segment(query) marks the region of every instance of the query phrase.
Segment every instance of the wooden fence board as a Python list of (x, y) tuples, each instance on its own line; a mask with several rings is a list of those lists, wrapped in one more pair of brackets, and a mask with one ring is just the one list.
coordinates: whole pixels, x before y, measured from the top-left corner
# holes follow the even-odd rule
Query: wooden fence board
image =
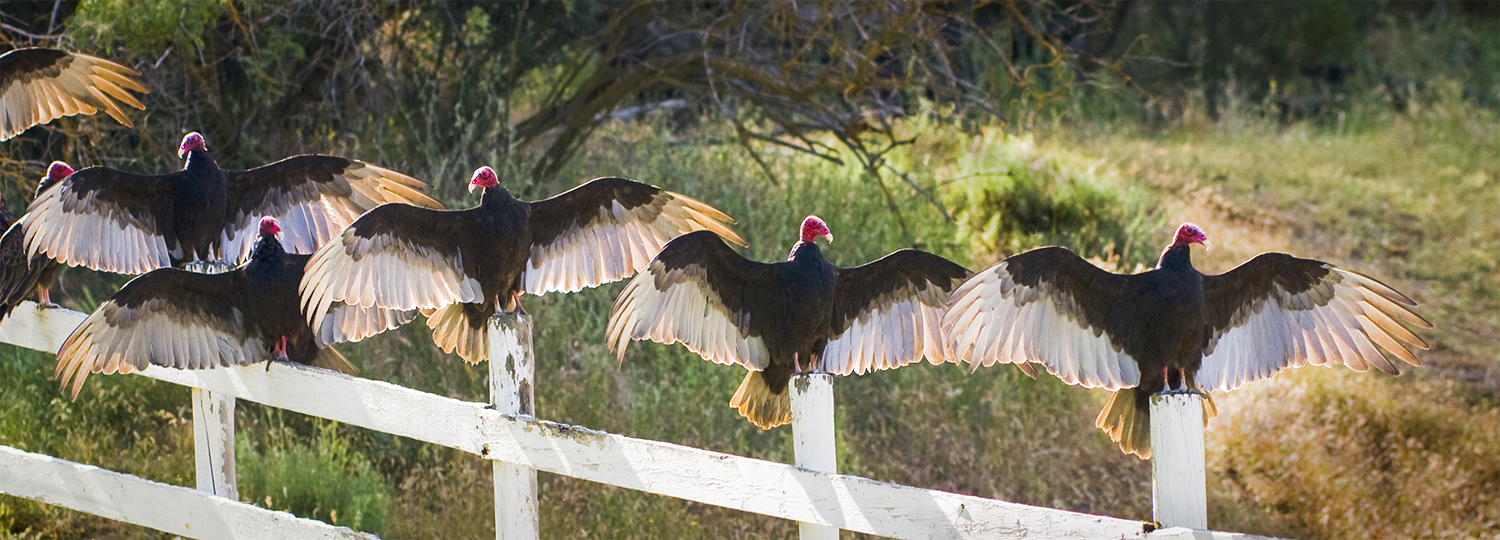
[(154, 482), (132, 476), (0, 445), (0, 492), (61, 506), (186, 537), (205, 539), (277, 538), (284, 539), (376, 539), (370, 535), (277, 511), (268, 510), (187, 488)]

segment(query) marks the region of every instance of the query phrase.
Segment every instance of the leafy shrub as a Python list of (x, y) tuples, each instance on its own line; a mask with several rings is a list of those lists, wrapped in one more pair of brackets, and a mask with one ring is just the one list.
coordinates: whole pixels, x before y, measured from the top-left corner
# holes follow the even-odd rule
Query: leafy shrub
[(994, 129), (974, 143), (983, 146), (959, 157), (959, 173), (951, 206), (958, 209), (959, 239), (971, 241), (976, 252), (989, 254), (991, 258), (1009, 255), (1038, 246), (1053, 244), (1068, 246), (1083, 256), (1118, 261), (1129, 266), (1154, 263), (1156, 246), (1148, 241), (1165, 226), (1162, 216), (1152, 211), (1145, 192), (1125, 186), (1098, 170), (1103, 160), (1090, 163), (1078, 156), (1037, 148), (1031, 137), (1016, 137)]

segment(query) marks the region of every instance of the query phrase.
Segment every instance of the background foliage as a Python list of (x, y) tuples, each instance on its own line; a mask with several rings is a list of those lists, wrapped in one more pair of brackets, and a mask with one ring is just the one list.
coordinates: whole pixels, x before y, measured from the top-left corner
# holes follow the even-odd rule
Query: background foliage
[[(451, 206), (469, 206), (463, 180), (481, 163), (497, 167), (511, 191), (539, 199), (598, 175), (633, 177), (694, 196), (735, 216), (756, 260), (784, 258), (797, 221), (813, 212), (826, 219), (841, 240), (826, 253), (843, 266), (864, 263), (900, 247), (921, 246), (974, 268), (1036, 245), (1061, 243), (1122, 272), (1150, 265), (1176, 222), (1192, 219), (1216, 240), (1199, 267), (1220, 272), (1261, 250), (1285, 250), (1357, 268), (1412, 294), (1438, 326), (1424, 366), (1400, 377), (1305, 369), (1224, 397), (1210, 434), (1211, 524), (1214, 528), (1306, 538), (1493, 536), (1500, 533), (1497, 339), (1500, 335), (1499, 227), (1490, 216), (1500, 199), (1496, 106), (1500, 104), (1500, 4), (1485, 2), (1208, 3), (1111, 1), (889, 2), (458, 2), (89, 0), (0, 5), (0, 39), (12, 46), (47, 45), (95, 53), (136, 67), (152, 91), (132, 130), (103, 117), (64, 118), (0, 145), (0, 185), (12, 211), (20, 210), (50, 159), (154, 173), (181, 167), (172, 150), (185, 131), (202, 131), (224, 166), (248, 168), (307, 151), (361, 158), (426, 179)], [(841, 380), (837, 385), (840, 471), (901, 483), (1130, 518), (1149, 518), (1149, 468), (1113, 449), (1091, 423), (1105, 396), (1015, 371), (926, 365)], [(490, 464), (455, 451), (243, 403), (238, 408), (241, 491), (247, 501), (394, 537), (477, 538), (491, 536)], [(538, 409), (547, 419), (783, 462), (791, 458), (788, 430), (759, 431), (724, 405), (742, 375), (675, 347), (636, 344), (619, 365), (602, 341), (604, 319), (620, 285), (524, 300), (536, 319)], [(51, 356), (6, 346), (0, 355), (0, 443), (182, 485), (193, 483), (186, 391), (136, 377), (95, 378), (77, 403), (54, 390)], [(542, 527), (546, 537), (787, 537), (796, 529), (787, 522), (543, 474)], [(412, 325), (342, 349), (368, 376), (463, 399), (483, 400), (486, 372), (435, 351), (423, 326)], [(158, 533), (0, 495), (0, 538), (154, 537)], [(76, 270), (66, 271), (54, 296), (73, 309), (90, 310), (127, 278)]]

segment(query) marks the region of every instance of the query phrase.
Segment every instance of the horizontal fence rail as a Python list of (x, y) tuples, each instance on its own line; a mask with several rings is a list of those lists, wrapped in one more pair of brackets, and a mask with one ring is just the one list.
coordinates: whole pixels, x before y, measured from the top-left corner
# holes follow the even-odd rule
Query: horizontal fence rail
[[(497, 412), (492, 406), (433, 395), (389, 383), (358, 378), (320, 369), (276, 363), (222, 369), (191, 371), (154, 367), (138, 372), (147, 377), (452, 448), (489, 459), (566, 476), (753, 513), (899, 539), (962, 538), (1135, 538), (1252, 539), (1247, 535), (1175, 528), (1146, 533), (1143, 522), (1034, 506), (881, 482), (855, 476), (813, 471), (786, 464), (606, 433), (592, 429)], [(27, 301), (0, 325), (0, 341), (44, 351), (54, 351), (85, 315), (61, 309), (38, 311)]]
[(355, 539), (376, 540), (374, 536), (279, 511), (269, 510), (192, 489), (150, 481), (133, 476), (6, 447), (0, 445), (0, 492), (28, 498), (158, 530), (181, 536), (202, 539), (259, 538), (312, 539)]

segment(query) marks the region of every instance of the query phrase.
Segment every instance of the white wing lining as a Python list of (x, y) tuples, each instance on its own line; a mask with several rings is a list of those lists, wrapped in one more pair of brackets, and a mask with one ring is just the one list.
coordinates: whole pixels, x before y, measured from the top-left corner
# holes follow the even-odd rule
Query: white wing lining
[(970, 363), (973, 370), (981, 365), (1038, 363), (1067, 384), (1114, 390), (1139, 385), (1140, 377), (1137, 363), (1112, 343), (1106, 333), (1081, 325), (1078, 319), (1065, 313), (1073, 309), (1073, 301), (1064, 293), (1055, 289), (1048, 291), (1016, 284), (1002, 262), (966, 281), (949, 296), (950, 307), (943, 319), (943, 329), (951, 345), (954, 358)]
[[(155, 269), (170, 266), (172, 254), (162, 237), (99, 212), (72, 213), (67, 210), (65, 200), (75, 196), (72, 186), (66, 182), (47, 190), (31, 203), (26, 214), (20, 221), (24, 230), (28, 257), (33, 257), (40, 253), (65, 264), (124, 274), (142, 274)], [(78, 204), (85, 208), (96, 207), (91, 195)], [(100, 245), (113, 247), (106, 250), (94, 249)], [(75, 238), (86, 242), (74, 242)]]
[(413, 245), (386, 233), (364, 239), (355, 235), (353, 229), (347, 229), (338, 238), (317, 250), (309, 261), (299, 289), (303, 309), (312, 327), (320, 328), (333, 302), (341, 302), (366, 307), (376, 306), (394, 310), (437, 309), (456, 303), (482, 303), (484, 299), (479, 282), (463, 273), (462, 255), (448, 256), (426, 247)]
[(622, 360), (630, 340), (648, 340), (667, 345), (680, 343), (707, 360), (723, 365), (738, 364), (755, 372), (768, 366), (769, 352), (761, 336), (744, 336), (734, 317), (726, 311), (721, 300), (702, 279), (702, 270), (695, 266), (669, 272), (661, 281), (669, 284), (664, 291), (655, 287), (663, 266), (654, 265), (629, 283), (613, 308), (606, 333), (606, 340)]
[(1257, 380), (1272, 377), (1282, 370), (1309, 365), (1321, 366), (1344, 365), (1355, 371), (1366, 371), (1372, 366), (1385, 373), (1396, 374), (1400, 370), (1381, 353), (1381, 348), (1413, 366), (1421, 363), (1407, 347), (1427, 348), (1427, 343), (1402, 326), (1395, 318), (1423, 327), (1432, 327), (1429, 323), (1388, 298), (1402, 296), (1375, 280), (1338, 268), (1333, 268), (1328, 277), (1310, 290), (1293, 295), (1277, 284), (1269, 297), (1259, 300), (1236, 316), (1240, 323), (1212, 339), (1197, 377), (1200, 386), (1209, 391), (1230, 391)]

